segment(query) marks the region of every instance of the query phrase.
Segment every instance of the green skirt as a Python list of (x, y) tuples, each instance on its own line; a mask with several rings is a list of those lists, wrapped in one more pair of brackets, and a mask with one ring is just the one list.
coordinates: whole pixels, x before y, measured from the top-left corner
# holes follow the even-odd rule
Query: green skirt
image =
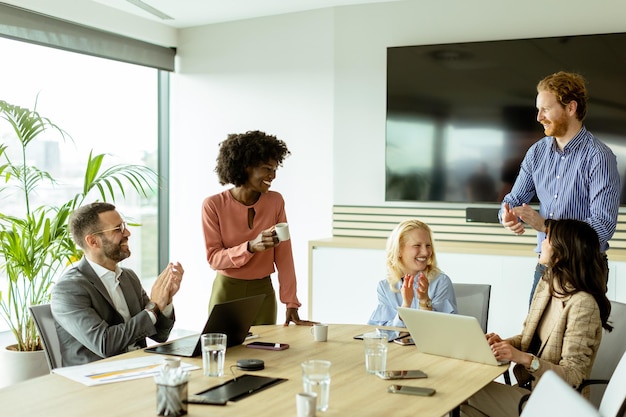
[(277, 305), (275, 292), (271, 280), (269, 276), (259, 279), (247, 280), (228, 277), (218, 272), (213, 283), (209, 306), (209, 313), (215, 304), (256, 295), (261, 294), (266, 295), (260, 310), (252, 325), (276, 324), (277, 320)]

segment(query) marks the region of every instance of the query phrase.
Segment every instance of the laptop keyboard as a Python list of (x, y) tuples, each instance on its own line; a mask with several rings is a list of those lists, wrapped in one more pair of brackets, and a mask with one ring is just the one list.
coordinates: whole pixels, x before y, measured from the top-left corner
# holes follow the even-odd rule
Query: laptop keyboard
[(178, 354), (192, 354), (195, 348), (198, 341), (198, 336), (193, 336), (176, 340), (171, 343), (160, 346), (161, 350), (166, 351), (169, 353)]

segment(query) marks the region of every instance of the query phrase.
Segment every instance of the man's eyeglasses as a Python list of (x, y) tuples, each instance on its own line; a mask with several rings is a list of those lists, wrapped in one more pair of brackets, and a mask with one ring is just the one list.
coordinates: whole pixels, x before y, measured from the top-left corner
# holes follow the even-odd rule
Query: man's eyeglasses
[(112, 228), (106, 229), (91, 233), (92, 235), (104, 233), (110, 231), (112, 231), (119, 230), (123, 235), (126, 230), (127, 230), (127, 226), (126, 222), (122, 222), (119, 226)]

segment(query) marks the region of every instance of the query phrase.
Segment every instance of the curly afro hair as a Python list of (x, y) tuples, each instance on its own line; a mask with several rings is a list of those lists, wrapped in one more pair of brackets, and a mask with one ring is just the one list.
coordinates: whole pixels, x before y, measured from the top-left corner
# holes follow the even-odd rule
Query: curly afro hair
[(276, 161), (277, 165), (282, 167), (282, 162), (290, 153), (285, 143), (274, 136), (260, 131), (249, 131), (242, 134), (229, 134), (226, 140), (221, 142), (217, 159), (217, 164), (215, 170), (221, 185), (232, 184), (235, 186), (242, 186), (248, 179), (247, 168), (252, 168), (271, 161)]

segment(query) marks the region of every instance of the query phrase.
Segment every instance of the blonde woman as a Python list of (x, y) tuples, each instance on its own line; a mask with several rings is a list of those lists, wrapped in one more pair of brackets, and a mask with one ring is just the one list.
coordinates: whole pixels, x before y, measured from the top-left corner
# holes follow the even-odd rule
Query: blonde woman
[(439, 270), (437, 265), (431, 230), (428, 225), (418, 220), (413, 219), (403, 221), (396, 226), (387, 240), (386, 253), (387, 279), (380, 281), (377, 288), (378, 300), (378, 305), (367, 324), (382, 326), (393, 326), (406, 327), (398, 315), (397, 308), (401, 306), (448, 313), (457, 313), (456, 300), (452, 284), (449, 277)]

